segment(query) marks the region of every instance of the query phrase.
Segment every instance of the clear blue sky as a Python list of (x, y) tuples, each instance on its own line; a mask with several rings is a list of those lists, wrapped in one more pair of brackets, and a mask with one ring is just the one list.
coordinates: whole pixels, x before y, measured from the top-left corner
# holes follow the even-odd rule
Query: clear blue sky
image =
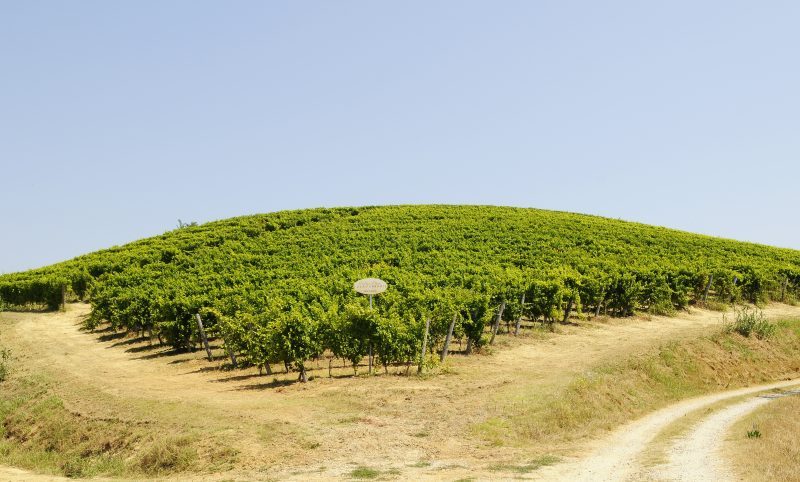
[(4, 1), (0, 10), (0, 273), (30, 268), (169, 230), (181, 219), (201, 222), (238, 215), (304, 207), (409, 203), (460, 203), (526, 206), (590, 213), (800, 249), (798, 220), (800, 163), (800, 1), (680, 1), (658, 2), (627, 1), (300, 1)]

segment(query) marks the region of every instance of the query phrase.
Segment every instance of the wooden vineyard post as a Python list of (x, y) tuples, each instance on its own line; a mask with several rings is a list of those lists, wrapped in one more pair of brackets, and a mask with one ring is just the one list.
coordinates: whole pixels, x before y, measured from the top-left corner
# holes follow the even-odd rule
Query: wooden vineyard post
[(425, 330), (423, 336), (422, 351), (418, 368), (418, 373), (422, 373), (425, 361), (427, 347), (428, 335), (430, 326), (431, 318), (429, 315), (426, 320)]
[(706, 302), (707, 300), (708, 295), (713, 282), (713, 274), (711, 274), (709, 278), (709, 280), (705, 288), (703, 297), (703, 301)]
[(516, 322), (514, 336), (518, 336), (519, 331), (522, 318), (524, 310), (525, 297), (525, 293), (524, 292), (521, 298), (520, 312)]
[(369, 345), (368, 362), (368, 374), (372, 376), (373, 364), (373, 352), (372, 345), (371, 341)]
[(781, 298), (781, 302), (785, 302), (785, 295), (788, 283), (788, 277), (785, 277), (782, 285)]
[(66, 304), (67, 290), (66, 285), (62, 285), (62, 296), (61, 311), (66, 311)]
[(210, 349), (205, 331), (203, 325), (200, 314), (198, 312), (196, 315), (196, 319), (198, 326), (199, 331), (207, 353), (208, 360), (212, 362), (212, 354)]
[(564, 316), (562, 321), (562, 325), (563, 324), (567, 323), (568, 319), (573, 307), (574, 303), (574, 298), (570, 298), (564, 312)]
[(226, 345), (226, 350), (228, 353), (232, 363), (233, 368), (238, 368), (237, 359), (235, 354), (233, 350)]
[(447, 356), (452, 335), (454, 328), (458, 316), (457, 312), (453, 317), (447, 333), (444, 345), (441, 355), (440, 362), (444, 362)]
[(601, 295), (596, 307), (594, 316), (595, 318), (599, 316), (602, 304), (605, 299), (605, 294), (604, 291)]
[[(466, 355), (471, 355), (473, 350), (472, 345), (473, 345), (473, 341), (472, 337), (468, 336), (467, 335), (467, 340), (466, 347), (464, 353)], [(472, 321), (472, 317), (470, 314), (468, 320)]]
[(491, 346), (494, 342), (496, 336), (505, 306), (505, 301), (503, 301), (500, 306), (497, 317), (493, 326), (492, 331), (492, 335), (489, 343)]

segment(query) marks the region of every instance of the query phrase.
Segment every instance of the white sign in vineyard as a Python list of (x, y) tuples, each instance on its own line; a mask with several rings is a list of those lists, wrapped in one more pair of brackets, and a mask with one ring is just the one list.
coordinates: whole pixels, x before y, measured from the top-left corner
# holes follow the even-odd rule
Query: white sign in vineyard
[(369, 296), (370, 304), (370, 308), (372, 308), (372, 296), (384, 292), (388, 286), (386, 282), (377, 278), (365, 278), (354, 283), (354, 290), (359, 293), (364, 294)]
[(358, 281), (354, 283), (354, 290), (359, 293), (369, 295), (373, 295), (385, 292), (388, 286), (386, 282), (380, 279), (376, 278), (366, 278)]

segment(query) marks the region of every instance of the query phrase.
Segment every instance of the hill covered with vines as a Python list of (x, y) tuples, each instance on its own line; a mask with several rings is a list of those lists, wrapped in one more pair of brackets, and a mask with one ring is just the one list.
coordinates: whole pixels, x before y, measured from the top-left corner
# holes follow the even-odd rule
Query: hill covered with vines
[[(106, 321), (116, 328), (151, 334), (180, 350), (199, 342), (195, 315), (200, 313), (211, 334), (221, 339), (227, 352), (239, 357), (240, 362), (264, 365), (280, 362), (304, 372), (303, 362), (326, 351), (356, 364), (372, 349), (383, 364), (417, 362), (428, 319), (431, 351), (441, 344), (452, 326), (453, 336), (466, 338), (470, 349), (484, 344), (486, 326), (499, 319), (513, 322), (521, 318), (551, 323), (581, 312), (626, 316), (637, 310), (667, 313), (703, 300), (760, 302), (796, 298), (800, 291), (800, 252), (586, 215), (508, 207), (426, 205), (297, 210), (240, 217), (180, 229), (40, 269), (0, 276), (0, 299), (7, 310), (41, 306), (56, 310), (64, 298), (88, 300), (93, 307), (89, 327)], [(365, 297), (353, 292), (353, 282), (366, 276), (386, 279), (390, 288), (376, 299), (375, 310), (368, 310)]]

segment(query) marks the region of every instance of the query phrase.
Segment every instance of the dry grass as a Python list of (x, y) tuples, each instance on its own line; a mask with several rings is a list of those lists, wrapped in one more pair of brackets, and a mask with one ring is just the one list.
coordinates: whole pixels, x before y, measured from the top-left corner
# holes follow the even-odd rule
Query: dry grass
[[(760, 481), (764, 480), (789, 482), (800, 480), (800, 420), (800, 396), (790, 396), (775, 400), (755, 411), (735, 424), (729, 433), (725, 451), (729, 462), (742, 480)], [(747, 433), (755, 425), (761, 435), (757, 438), (748, 438)]]
[(720, 390), (767, 382), (789, 376), (797, 377), (800, 372), (800, 320), (780, 322), (777, 327), (779, 333), (771, 339), (747, 338), (720, 330), (711, 335), (692, 340), (665, 344), (652, 353), (634, 356), (622, 361), (599, 366), (576, 377), (562, 389), (550, 395), (521, 390), (499, 405), (494, 416), (475, 426), (475, 431), (491, 444), (497, 446), (536, 443), (563, 443), (591, 437), (680, 399)]
[[(591, 435), (685, 395), (746, 382), (772, 380), (798, 346), (783, 343), (781, 335), (764, 342), (731, 337), (670, 344), (664, 341), (695, 339), (701, 334), (721, 330), (721, 314), (699, 311), (675, 318), (611, 319), (558, 327), (559, 334), (527, 329), (521, 337), (500, 335), (492, 349), (468, 358), (455, 352), (437, 371), (425, 377), (401, 376), (406, 367), (390, 368), (390, 375), (352, 377), (350, 367), (336, 368), (329, 379), (327, 362), (313, 363), (313, 382), (303, 385), (294, 383), (297, 374), (260, 376), (255, 368), (229, 370), (224, 356), (209, 364), (200, 353), (174, 354), (144, 340), (107, 333), (85, 333), (76, 329), (86, 306), (71, 305), (66, 313), (0, 314), (0, 329), (16, 356), (11, 381), (0, 390), (0, 404), (20, 396), (21, 402), (7, 406), (1, 418), (18, 420), (11, 425), (15, 434), (0, 449), (1, 462), (42, 472), (79, 475), (161, 476), (185, 470), (209, 480), (217, 478), (260, 479), (266, 474), (281, 479), (314, 479), (347, 478), (356, 467), (367, 467), (390, 479), (400, 469), (404, 478), (514, 477), (541, 464), (527, 461), (552, 460), (552, 456), (574, 454), (584, 435)], [(31, 418), (37, 404), (47, 405), (47, 423), (36, 425)], [(774, 305), (769, 316), (798, 315), (798, 309)], [(35, 393), (23, 394), (26, 380), (38, 387)], [(688, 387), (681, 380), (687, 372), (695, 373)], [(48, 452), (47, 445), (54, 442), (63, 449)], [(767, 356), (778, 363), (762, 363)]]
[(3, 422), (0, 432), (0, 453), (6, 463), (72, 477), (87, 476), (99, 473), (117, 475), (123, 472), (125, 463), (120, 454), (131, 442), (131, 434), (126, 426), (110, 421), (80, 420), (71, 415), (65, 408), (62, 400), (48, 390), (49, 381), (41, 377), (22, 377), (6, 382), (0, 395), (0, 418)]
[(5, 383), (0, 394), (0, 458), (6, 464), (52, 474), (64, 475), (69, 477), (116, 476), (134, 476), (166, 474), (187, 470), (198, 458), (198, 453), (203, 453), (204, 459), (198, 467), (216, 466), (221, 469), (231, 468), (236, 459), (236, 451), (208, 447), (201, 439), (202, 432), (190, 426), (177, 426), (159, 417), (158, 423), (152, 423), (151, 416), (169, 407), (126, 406), (125, 412), (136, 419), (101, 416), (72, 410), (53, 387), (58, 383), (46, 376), (29, 374), (15, 377)]

